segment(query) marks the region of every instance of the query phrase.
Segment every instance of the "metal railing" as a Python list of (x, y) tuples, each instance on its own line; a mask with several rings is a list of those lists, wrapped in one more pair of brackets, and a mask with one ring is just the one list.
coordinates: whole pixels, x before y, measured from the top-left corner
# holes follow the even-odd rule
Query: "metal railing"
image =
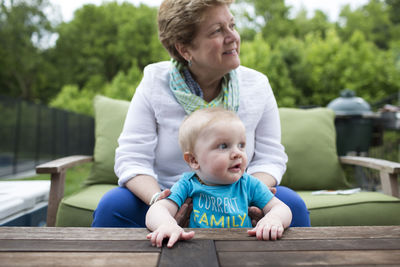
[(0, 96), (0, 177), (6, 178), (8, 176), (35, 169), (36, 165), (40, 164), (53, 159), (69, 155), (78, 154), (85, 154), (89, 155), (93, 154), (94, 142), (94, 120), (92, 117), (58, 109), (50, 108), (43, 105), (11, 98), (10, 97)]

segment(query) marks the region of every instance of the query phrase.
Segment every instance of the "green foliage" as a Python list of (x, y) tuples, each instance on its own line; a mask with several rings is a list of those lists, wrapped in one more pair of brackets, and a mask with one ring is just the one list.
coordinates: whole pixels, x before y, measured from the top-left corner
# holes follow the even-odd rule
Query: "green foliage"
[[(59, 38), (53, 52), (55, 65), (59, 71), (60, 84), (65, 85), (59, 94), (50, 104), (55, 107), (66, 108), (83, 114), (93, 114), (92, 101), (95, 94), (102, 94), (114, 98), (130, 100), (142, 76), (142, 70), (147, 64), (169, 58), (167, 54), (158, 40), (156, 21), (157, 9), (144, 5), (136, 6), (126, 3), (109, 2), (99, 6), (91, 5), (85, 5), (76, 11), (73, 21), (61, 24), (58, 28)], [(76, 84), (73, 87), (67, 84)]]
[(258, 34), (253, 42), (243, 42), (241, 46), (241, 64), (255, 69), (267, 75), (269, 79), (277, 99), (278, 105), (283, 106), (294, 106), (296, 101), (296, 92), (289, 76), (290, 72), (282, 54), (277, 50), (272, 50), (269, 44)]
[(89, 82), (88, 80), (83, 89), (79, 89), (78, 85), (68, 85), (64, 86), (59, 94), (50, 102), (50, 106), (61, 109), (67, 109), (75, 112), (92, 116), (94, 115), (93, 104), (93, 99), (96, 94), (101, 94), (116, 99), (130, 100), (132, 97), (142, 77), (142, 72), (137, 65), (136, 61), (133, 61), (132, 66), (126, 74), (122, 71), (118, 72), (111, 82), (105, 82), (102, 76), (96, 75), (91, 76)]
[[(52, 32), (52, 27), (43, 10), (49, 6), (48, 1), (43, 0), (19, 1), (10, 1), (7, 5), (4, 0), (0, 2), (0, 71), (0, 94), (16, 97), (21, 97), (28, 100), (32, 100), (38, 98), (47, 99), (54, 94), (53, 90), (45, 87), (48, 79), (45, 73), (51, 71), (47, 63), (46, 53), (41, 50), (39, 46), (43, 36)], [(45, 88), (49, 90), (42, 90)]]
[(119, 4), (115, 2), (109, 2), (99, 6), (88, 4), (77, 10), (73, 20), (68, 23), (61, 24), (58, 28), (59, 37), (54, 51), (55, 63), (61, 74), (62, 84), (77, 84), (81, 89), (87, 83), (91, 76), (96, 75), (102, 76), (105, 82), (110, 82), (119, 71), (128, 71), (134, 58), (141, 69), (146, 65), (162, 58), (162, 48), (157, 39), (156, 16), (157, 12), (155, 8), (151, 8), (145, 5), (137, 7), (128, 3)]
[(349, 41), (345, 42), (341, 40), (335, 30), (330, 30), (325, 40), (316, 35), (310, 35), (306, 40), (305, 52), (309, 69), (304, 71), (309, 71), (311, 75), (308, 81), (308, 87), (314, 89), (310, 97), (311, 101), (320, 105), (325, 105), (331, 100), (338, 96), (340, 91), (345, 88), (349, 88), (357, 92), (357, 94), (369, 102), (382, 98), (386, 95), (396, 92), (400, 87), (397, 79), (393, 79), (393, 74), (397, 72), (388, 57), (388, 52), (379, 50), (373, 43), (366, 41), (364, 35), (358, 31), (354, 32)]
[(312, 18), (308, 18), (306, 10), (301, 10), (292, 20), (288, 14), (290, 7), (286, 7), (283, 1), (242, 0), (238, 2), (253, 7), (256, 16), (251, 19), (245, 11), (238, 14), (246, 19), (246, 25), (254, 25), (258, 31), (252, 32), (246, 27), (242, 28), (246, 38), (242, 41), (241, 56), (241, 64), (257, 69), (268, 76), (279, 106), (325, 106), (333, 99), (339, 96), (339, 92), (345, 88), (349, 88), (356, 91), (358, 95), (373, 103), (400, 90), (399, 78), (400, 74), (400, 26), (397, 12), (400, 7), (400, 0), (372, 0), (367, 4), (355, 10), (351, 10), (349, 4), (343, 8), (338, 23), (329, 22), (327, 16), (321, 11), (316, 11)]
[(399, 69), (394, 62), (394, 54), (399, 55), (398, 45), (394, 50), (385, 51), (378, 49), (372, 42), (368, 42), (360, 31), (355, 31), (348, 41), (342, 41), (335, 29), (332, 28), (326, 32), (324, 39), (321, 32), (312, 33), (307, 35), (304, 42), (291, 36), (278, 41), (273, 48), (259, 35), (252, 41), (243, 42), (241, 50), (241, 63), (246, 66), (252, 67), (268, 76), (279, 106), (309, 106), (316, 105), (325, 106), (333, 99), (339, 96), (340, 91), (346, 88), (350, 88), (370, 103), (389, 95), (397, 92), (400, 87)]
[[(158, 40), (156, 23), (157, 9), (144, 5), (136, 6), (130, 3), (106, 2), (98, 6), (90, 4), (79, 7), (71, 21), (62, 23), (55, 27), (42, 11), (52, 6), (46, 0), (13, 0), (7, 5), (1, 0), (0, 29), (0, 86), (1, 94), (46, 102), (50, 102), (51, 106), (86, 114), (93, 114), (92, 99), (96, 94), (103, 94), (109, 97), (130, 100), (141, 78), (144, 65), (161, 60), (168, 60), (169, 56)], [(280, 106), (325, 106), (328, 102), (337, 97), (342, 89), (349, 88), (356, 91), (358, 95), (373, 103), (400, 90), (400, 0), (371, 0), (365, 5), (353, 10), (348, 6), (343, 7), (338, 22), (330, 22), (324, 12), (318, 10), (310, 17), (305, 10), (290, 16), (291, 7), (286, 5), (284, 0), (237, 0), (233, 7), (242, 39), (241, 52), (242, 65), (258, 70), (267, 75)], [(44, 35), (55, 31), (59, 37), (54, 47), (44, 48), (39, 45)]]
[(391, 41), (400, 39), (399, 30), (400, 25), (399, 14), (398, 12), (396, 16), (393, 12), (399, 11), (399, 1), (397, 0), (388, 1), (374, 0), (370, 0), (369, 3), (353, 11), (351, 10), (349, 5), (343, 8), (340, 15), (340, 23), (345, 25), (338, 26), (338, 31), (343, 40), (348, 40), (356, 30), (362, 32), (368, 41), (373, 41), (380, 49), (388, 49)]
[(91, 115), (93, 116), (92, 100), (95, 95), (95, 92), (85, 89), (79, 90), (78, 85), (64, 85), (57, 97), (52, 100), (49, 104), (52, 107), (63, 109), (67, 109), (74, 112), (84, 114)]
[(306, 10), (301, 10), (294, 19), (294, 35), (296, 38), (304, 40), (308, 33), (318, 34), (322, 37), (325, 38), (327, 31), (334, 26), (329, 22), (326, 14), (319, 10), (316, 11), (313, 18), (308, 19)]
[(254, 8), (255, 16), (252, 17), (246, 15), (246, 18), (250, 24), (260, 29), (260, 31), (264, 39), (268, 41), (271, 44), (273, 44), (283, 37), (289, 36), (293, 34), (294, 24), (289, 18), (289, 14), (290, 8), (286, 6), (284, 0), (238, 0), (239, 4), (243, 2)]
[(137, 65), (135, 60), (132, 65), (127, 74), (120, 72), (115, 76), (111, 83), (106, 85), (104, 89), (104, 95), (112, 98), (117, 99), (130, 100), (134, 94), (137, 86), (138, 86), (143, 74)]

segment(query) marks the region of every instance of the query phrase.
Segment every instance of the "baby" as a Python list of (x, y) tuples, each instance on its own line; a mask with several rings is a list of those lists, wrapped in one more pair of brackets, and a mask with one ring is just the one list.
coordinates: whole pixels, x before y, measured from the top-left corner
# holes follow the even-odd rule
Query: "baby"
[(193, 210), (190, 216), (189, 228), (228, 228), (241, 227), (248, 228), (252, 227), (248, 212), (248, 206), (256, 206), (263, 210), (265, 215), (253, 229), (247, 231), (249, 235), (254, 235), (260, 240), (275, 240), (281, 237), (285, 228), (289, 227), (292, 218), (292, 214), (289, 208), (272, 194), (268, 187), (257, 179), (245, 172), (247, 165), (245, 126), (236, 114), (221, 108), (205, 108), (194, 112), (184, 120), (179, 130), (179, 143), (183, 153), (183, 157), (194, 172), (184, 173), (182, 178), (171, 188), (171, 193), (168, 198), (155, 202), (149, 209), (146, 216), (146, 227), (153, 232), (147, 235), (153, 246), (161, 247), (163, 239), (170, 238), (166, 246), (171, 247), (179, 240), (188, 240), (194, 237), (194, 231), (187, 232), (178, 225), (174, 217), (180, 207), (189, 196), (193, 199)]

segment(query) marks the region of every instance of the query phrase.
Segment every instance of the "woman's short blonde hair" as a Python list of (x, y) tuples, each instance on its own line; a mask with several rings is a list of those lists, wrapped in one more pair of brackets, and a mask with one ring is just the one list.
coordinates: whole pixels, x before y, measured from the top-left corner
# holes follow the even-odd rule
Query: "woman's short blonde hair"
[(203, 130), (212, 125), (221, 121), (227, 121), (237, 120), (241, 121), (237, 114), (232, 111), (219, 107), (211, 107), (197, 110), (185, 118), (181, 125), (179, 129), (179, 144), (181, 149), (183, 153), (188, 152), (193, 153), (196, 142), (200, 135)]
[(185, 45), (189, 45), (197, 34), (198, 26), (202, 21), (204, 12), (208, 7), (222, 5), (229, 5), (235, 1), (233, 0), (164, 0), (161, 4), (158, 13), (158, 19), (159, 39), (171, 56), (171, 57), (186, 65), (186, 61), (175, 48), (175, 43), (180, 43)]

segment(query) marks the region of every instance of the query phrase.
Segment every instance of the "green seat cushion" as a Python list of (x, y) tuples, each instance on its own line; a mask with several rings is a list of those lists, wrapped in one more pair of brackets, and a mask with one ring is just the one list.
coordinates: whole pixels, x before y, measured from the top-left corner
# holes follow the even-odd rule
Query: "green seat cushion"
[(118, 145), (118, 139), (121, 133), (129, 105), (129, 101), (117, 100), (97, 95), (94, 100), (95, 120), (95, 137), (94, 160), (91, 171), (88, 178), (84, 181), (86, 185), (99, 184), (117, 184), (118, 179), (114, 173), (115, 151)]
[(59, 206), (57, 214), (56, 226), (63, 227), (90, 227), (93, 219), (93, 212), (96, 208), (102, 196), (108, 191), (116, 187), (116, 185), (104, 184), (99, 184), (90, 186), (84, 188), (78, 192), (70, 196), (63, 198)]
[(305, 109), (285, 108), (280, 108), (279, 111), (281, 120), (282, 136), (282, 143), (288, 156), (287, 170), (282, 179), (281, 184), (296, 190), (344, 189), (349, 187), (337, 155), (336, 144), (336, 134), (334, 122), (335, 113), (331, 110), (326, 108)]
[(362, 192), (350, 195), (312, 195), (310, 191), (298, 191), (299, 194), (305, 202), (310, 214), (311, 226), (346, 226), (369, 225), (400, 225), (400, 199), (377, 192)]

